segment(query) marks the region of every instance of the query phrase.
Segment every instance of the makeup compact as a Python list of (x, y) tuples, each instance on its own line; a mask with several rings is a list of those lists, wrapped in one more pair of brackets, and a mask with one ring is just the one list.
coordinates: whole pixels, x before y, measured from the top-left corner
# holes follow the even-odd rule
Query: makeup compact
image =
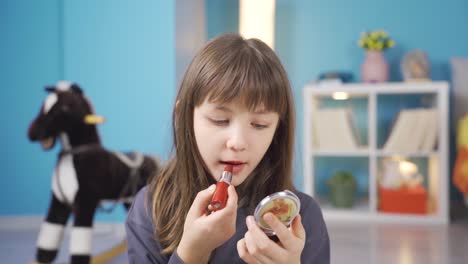
[(274, 236), (275, 233), (270, 227), (263, 219), (264, 215), (269, 212), (273, 213), (286, 227), (289, 227), (293, 219), (299, 214), (300, 208), (300, 201), (298, 197), (292, 192), (288, 190), (284, 190), (286, 191), (277, 192), (270, 195), (262, 199), (257, 206), (254, 213), (254, 217), (259, 227), (269, 236)]

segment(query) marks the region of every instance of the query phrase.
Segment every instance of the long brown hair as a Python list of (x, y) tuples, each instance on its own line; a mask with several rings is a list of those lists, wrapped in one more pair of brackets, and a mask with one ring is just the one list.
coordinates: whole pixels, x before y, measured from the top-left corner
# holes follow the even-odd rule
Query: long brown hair
[(207, 99), (212, 102), (225, 103), (235, 101), (240, 102), (251, 110), (262, 103), (268, 111), (279, 113), (279, 123), (271, 143), (263, 158), (249, 177), (236, 188), (240, 198), (239, 206), (251, 210), (266, 195), (286, 189), (294, 189), (292, 182), (292, 161), (294, 141), (294, 128), (295, 120), (294, 105), (290, 85), (285, 71), (275, 53), (264, 43), (256, 39), (244, 39), (236, 34), (226, 34), (211, 40), (195, 57), (186, 71), (176, 98), (176, 105), (173, 112), (173, 137), (175, 154), (164, 166), (157, 177), (153, 178), (148, 191), (151, 196), (153, 217), (156, 228), (156, 236), (164, 248), (163, 253), (167, 254), (175, 250), (181, 239), (186, 216), (197, 193), (215, 182), (203, 161), (196, 144), (193, 127), (194, 108), (202, 104)]

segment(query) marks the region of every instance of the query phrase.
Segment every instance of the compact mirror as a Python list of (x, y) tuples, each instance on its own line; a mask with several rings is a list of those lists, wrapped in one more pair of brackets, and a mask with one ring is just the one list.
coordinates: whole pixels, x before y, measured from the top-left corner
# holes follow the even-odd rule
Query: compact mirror
[(300, 208), (300, 201), (298, 197), (292, 192), (288, 190), (284, 190), (286, 191), (277, 192), (270, 195), (262, 199), (257, 206), (255, 210), (254, 215), (256, 221), (260, 228), (269, 236), (274, 236), (275, 233), (270, 227), (263, 219), (263, 216), (268, 212), (272, 213), (287, 227), (289, 227), (293, 219), (299, 214)]

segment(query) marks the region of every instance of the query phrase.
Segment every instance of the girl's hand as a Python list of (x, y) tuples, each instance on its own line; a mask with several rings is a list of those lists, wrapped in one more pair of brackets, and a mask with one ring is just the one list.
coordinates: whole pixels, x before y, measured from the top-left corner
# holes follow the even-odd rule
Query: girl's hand
[(215, 190), (215, 184), (208, 188), (199, 192), (193, 202), (185, 221), (183, 234), (177, 250), (179, 257), (186, 263), (207, 263), (209, 259), (210, 255), (213, 250), (221, 245), (234, 235), (236, 228), (237, 204), (238, 197), (233, 185), (229, 186), (228, 191), (228, 199), (225, 208), (212, 213), (208, 215), (206, 209), (210, 202)]
[(268, 238), (266, 234), (258, 227), (254, 220), (253, 216), (248, 216), (246, 220), (248, 229), (243, 239), (239, 240), (237, 244), (237, 248), (240, 258), (248, 263), (300, 263), (301, 254), (305, 244), (305, 231), (299, 215), (294, 219), (290, 228), (289, 229), (275, 216), (271, 213), (264, 214), (264, 219), (275, 232), (280, 241), (276, 243)]

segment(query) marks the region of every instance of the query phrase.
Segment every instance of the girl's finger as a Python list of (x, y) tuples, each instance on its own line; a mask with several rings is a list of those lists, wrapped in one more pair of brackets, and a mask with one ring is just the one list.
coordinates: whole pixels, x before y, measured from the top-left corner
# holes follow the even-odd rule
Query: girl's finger
[(206, 213), (205, 212), (205, 211), (213, 195), (216, 186), (214, 184), (212, 185), (206, 189), (199, 192), (196, 196), (188, 213), (189, 216), (195, 217), (199, 217)]
[(289, 249), (290, 249), (295, 246), (294, 241), (295, 237), (292, 233), (274, 214), (270, 213), (266, 213), (264, 216), (265, 221), (274, 231), (284, 247), (284, 248)]
[(237, 210), (238, 196), (236, 191), (233, 185), (230, 185), (228, 188), (228, 199), (226, 205), (226, 207)]
[(272, 259), (267, 256), (263, 251), (265, 249), (260, 248), (252, 233), (248, 230), (244, 237), (247, 250), (249, 254), (253, 256), (256, 261), (260, 263), (272, 263)]
[(305, 241), (306, 235), (306, 233), (301, 221), (302, 219), (301, 215), (299, 213), (293, 221), (291, 226), (294, 235), (299, 238), (303, 241)]
[(245, 243), (245, 239), (244, 238), (240, 240), (239, 240), (237, 244), (237, 250), (240, 257), (243, 261), (250, 264), (250, 263), (254, 263), (256, 262), (254, 258), (254, 257), (249, 254)]
[(278, 254), (282, 254), (284, 250), (284, 249), (281, 248), (269, 238), (268, 237), (257, 225), (255, 221), (253, 216), (248, 216), (246, 219), (246, 223), (249, 231), (252, 235), (256, 243), (259, 250), (264, 254), (268, 256), (273, 259), (275, 259)]

